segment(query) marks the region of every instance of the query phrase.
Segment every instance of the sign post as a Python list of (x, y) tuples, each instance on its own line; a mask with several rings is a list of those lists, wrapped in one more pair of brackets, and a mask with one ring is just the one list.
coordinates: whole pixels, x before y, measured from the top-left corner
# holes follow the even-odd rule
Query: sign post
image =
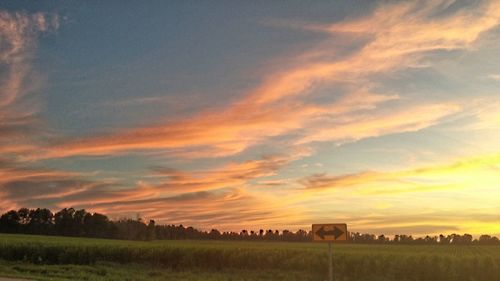
[(333, 271), (332, 254), (333, 256), (332, 251), (332, 242), (327, 243), (329, 244), (329, 281), (333, 281)]
[(333, 281), (333, 252), (332, 247), (333, 249), (332, 243), (339, 242), (347, 242), (348, 238), (347, 224), (313, 224), (312, 226), (313, 242), (328, 242), (329, 248), (329, 257), (328, 261), (329, 267), (329, 281)]

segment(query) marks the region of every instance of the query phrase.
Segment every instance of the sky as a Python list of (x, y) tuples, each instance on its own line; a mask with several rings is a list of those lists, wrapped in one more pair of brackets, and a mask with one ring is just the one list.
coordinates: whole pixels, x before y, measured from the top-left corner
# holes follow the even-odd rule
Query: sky
[(72, 1), (1, 1), (0, 6), (0, 212), (25, 207), (46, 207), (54, 211), (71, 206), (105, 214), (114, 219), (139, 217), (159, 223), (188, 225), (207, 230), (309, 229), (312, 223), (348, 223), (349, 230), (387, 235), (404, 233), (416, 235), (462, 233), (500, 235), (500, 31), (500, 1), (350, 1), (110, 1), (100, 2)]

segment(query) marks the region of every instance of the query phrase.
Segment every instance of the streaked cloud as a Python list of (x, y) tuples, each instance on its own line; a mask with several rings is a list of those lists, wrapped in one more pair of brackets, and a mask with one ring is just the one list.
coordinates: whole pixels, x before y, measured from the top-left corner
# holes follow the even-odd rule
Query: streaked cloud
[(308, 189), (339, 189), (356, 188), (358, 193), (369, 195), (395, 194), (409, 192), (426, 192), (436, 190), (449, 189), (454, 190), (462, 188), (472, 188), (474, 183), (480, 183), (482, 187), (493, 186), (500, 178), (498, 171), (500, 167), (500, 155), (497, 154), (460, 160), (456, 162), (414, 168), (405, 170), (380, 172), (381, 171), (367, 171), (350, 174), (333, 176), (322, 174), (313, 175), (300, 180), (300, 183)]
[(58, 16), (51, 16), (41, 13), (37, 13), (29, 15), (25, 13), (11, 13), (0, 10), (0, 131), (0, 157), (6, 154), (11, 155), (25, 152), (34, 147), (30, 136), (41, 125), (37, 116), (40, 109), (40, 101), (35, 92), (39, 85), (41, 79), (31, 66), (32, 61), (36, 47), (36, 39), (38, 34), (59, 28)]
[(500, 74), (492, 74), (488, 75), (488, 78), (491, 79), (500, 81)]
[(372, 109), (379, 103), (393, 99), (393, 96), (385, 96), (366, 93), (361, 94), (355, 93), (348, 102), (346, 97), (339, 102), (325, 106), (313, 104), (305, 104), (297, 101), (261, 106), (257, 103), (238, 103), (220, 112), (207, 112), (191, 118), (166, 125), (126, 131), (108, 135), (77, 139), (70, 139), (54, 145), (45, 157), (63, 157), (77, 155), (102, 155), (137, 150), (165, 149), (169, 150), (175, 155), (191, 158), (213, 156), (223, 156), (237, 153), (268, 138), (290, 133), (295, 130), (300, 130), (313, 119), (318, 118), (326, 114), (333, 115), (347, 114), (362, 109)]
[(237, 163), (230, 163), (218, 168), (214, 168), (208, 170), (185, 172), (169, 169), (157, 169), (157, 174), (168, 179), (164, 182), (158, 187), (169, 192), (187, 192), (204, 191), (232, 187), (240, 187), (248, 183), (249, 180), (276, 175), (280, 169), (291, 162), (293, 158), (277, 155), (265, 157), (261, 160), (254, 160)]
[(486, 233), (498, 233), (500, 229), (496, 226), (500, 220), (500, 217), (490, 214), (497, 209), (489, 209), (485, 210), (477, 209), (470, 209), (466, 212), (459, 212), (444, 209), (433, 211), (422, 211), (416, 214), (405, 213), (403, 214), (394, 212), (363, 215), (349, 218), (353, 225), (362, 232), (370, 232), (389, 235), (404, 234), (412, 233), (416, 236), (435, 235), (457, 233), (469, 233), (475, 235)]
[(205, 192), (166, 198), (156, 198), (144, 201), (130, 201), (123, 204), (119, 202), (118, 204), (112, 203), (93, 207), (97, 210), (102, 210), (115, 216), (119, 216), (123, 214), (135, 214), (139, 213), (147, 218), (153, 218), (159, 221), (187, 225), (191, 225), (205, 229), (210, 229), (215, 227), (221, 230), (231, 230), (252, 229), (256, 227), (278, 227), (285, 225), (283, 221), (289, 221), (301, 216), (301, 210), (297, 209), (287, 209), (285, 204), (272, 198), (268, 198), (263, 196), (257, 196), (242, 189), (228, 189), (218, 192)]
[[(158, 167), (153, 169), (151, 176), (133, 186), (112, 179), (90, 180), (85, 174), (38, 168), (26, 168), (5, 161), (0, 164), (0, 199), (2, 210), (15, 209), (26, 206), (31, 207), (47, 207), (53, 209), (58, 209), (67, 207), (84, 208), (105, 213), (117, 218), (125, 216), (133, 217), (138, 213), (147, 218), (153, 218), (161, 223), (182, 223), (207, 228), (216, 226), (222, 229), (246, 228), (257, 224), (272, 227), (282, 223), (283, 218), (293, 219), (301, 214), (297, 211), (283, 211), (286, 201), (275, 202), (273, 197), (256, 194), (245, 190), (251, 180), (272, 176), (294, 159), (284, 156), (276, 155), (257, 160), (230, 163), (217, 168), (194, 171), (182, 171)], [(156, 184), (147, 183), (147, 179), (158, 179)]]
[[(443, 118), (459, 111), (461, 106), (452, 102), (437, 104), (433, 103), (411, 106), (400, 103), (395, 113), (380, 111), (379, 106), (393, 99), (394, 95), (380, 95), (368, 94), (371, 98), (355, 101), (360, 92), (367, 91), (366, 86), (352, 86), (361, 84), (366, 85), (372, 76), (408, 68), (427, 66), (426, 56), (429, 52), (441, 50), (462, 50), (471, 48), (481, 34), (496, 26), (500, 15), (498, 5), (491, 3), (473, 6), (474, 12), (464, 8), (449, 16), (436, 17), (432, 15), (445, 6), (433, 1), (420, 6), (417, 2), (380, 5), (372, 14), (358, 19), (322, 25), (304, 24), (301, 28), (325, 33), (324, 42), (290, 60), (286, 68), (263, 74), (262, 83), (228, 107), (212, 112), (203, 112), (190, 118), (153, 126), (120, 131), (102, 135), (63, 140), (51, 146), (42, 158), (65, 157), (79, 155), (104, 155), (145, 150), (167, 150), (178, 156), (194, 158), (212, 156), (225, 156), (239, 153), (272, 137), (287, 135), (307, 128), (307, 137), (302, 138), (298, 143), (335, 140), (350, 141), (387, 134), (421, 130), (438, 123)], [(351, 92), (343, 95), (351, 104), (334, 101), (326, 105), (308, 102), (304, 97), (315, 95), (313, 90), (322, 85), (336, 86), (339, 82), (351, 85)], [(349, 33), (353, 44), (359, 44), (357, 38), (363, 37), (367, 41), (358, 50), (342, 57), (330, 56), (335, 52), (330, 43), (336, 38), (332, 35)], [(344, 124), (328, 126), (318, 122), (340, 113), (344, 113), (336, 119), (347, 120)], [(361, 109), (371, 110), (370, 115), (378, 118), (366, 119), (367, 112), (360, 114)]]
[(0, 160), (0, 201), (2, 206), (2, 210), (13, 208), (18, 208), (25, 204), (30, 205), (38, 199), (45, 198), (58, 198), (61, 196), (65, 196), (74, 192), (79, 192), (91, 183), (86, 181), (77, 173), (38, 168), (32, 168), (24, 167), (9, 161)]
[(491, 130), (500, 129), (500, 111), (497, 109), (500, 108), (500, 101), (492, 100), (484, 101), (482, 106), (480, 106), (478, 110), (474, 113), (475, 121), (467, 129), (482, 130)]
[(315, 141), (334, 141), (339, 143), (359, 140), (370, 137), (374, 137), (397, 133), (418, 131), (439, 123), (444, 118), (460, 111), (461, 107), (455, 104), (435, 104), (406, 108), (399, 112), (392, 112), (379, 115), (375, 114), (368, 116), (361, 115), (354, 120), (349, 120), (346, 122), (339, 122), (335, 120), (329, 124), (323, 122), (320, 127), (312, 129), (306, 136), (299, 140), (299, 143), (307, 143)]

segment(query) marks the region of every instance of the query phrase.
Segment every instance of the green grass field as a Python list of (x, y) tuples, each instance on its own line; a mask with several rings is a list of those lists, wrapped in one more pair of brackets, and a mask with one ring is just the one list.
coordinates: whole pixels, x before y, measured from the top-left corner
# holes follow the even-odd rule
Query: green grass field
[[(195, 241), (161, 241), (145, 242), (76, 238), (0, 234), (0, 276), (30, 277), (36, 280), (325, 280), (327, 272), (327, 244), (314, 243)], [(500, 281), (500, 246), (423, 246), (335, 244), (334, 249), (334, 264), (335, 280), (368, 280), (380, 281), (425, 280), (431, 281), (450, 280), (475, 281), (473, 280)]]

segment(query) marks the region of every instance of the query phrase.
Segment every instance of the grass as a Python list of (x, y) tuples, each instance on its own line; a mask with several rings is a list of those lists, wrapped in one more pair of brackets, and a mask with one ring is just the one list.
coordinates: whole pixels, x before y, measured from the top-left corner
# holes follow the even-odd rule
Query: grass
[(73, 280), (100, 281), (105, 280), (116, 281), (167, 280), (188, 280), (227, 281), (246, 280), (250, 281), (265, 280), (318, 280), (308, 276), (302, 272), (286, 272), (274, 270), (259, 271), (239, 270), (219, 270), (221, 271), (195, 269), (178, 271), (140, 264), (129, 264), (125, 265), (113, 263), (99, 263), (92, 265), (40, 265), (23, 262), (0, 261), (0, 276), (6, 277), (23, 278), (44, 281), (63, 281)]
[[(327, 245), (319, 243), (305, 243), (222, 241), (191, 241), (187, 240), (146, 242), (77, 238), (0, 234), (0, 275), (26, 277), (34, 277), (38, 280), (324, 280), (327, 272)], [(360, 280), (375, 281), (416, 280), (449, 281), (453, 280), (482, 281), (500, 281), (500, 246), (424, 246), (335, 244), (334, 249), (334, 270), (338, 281)]]

